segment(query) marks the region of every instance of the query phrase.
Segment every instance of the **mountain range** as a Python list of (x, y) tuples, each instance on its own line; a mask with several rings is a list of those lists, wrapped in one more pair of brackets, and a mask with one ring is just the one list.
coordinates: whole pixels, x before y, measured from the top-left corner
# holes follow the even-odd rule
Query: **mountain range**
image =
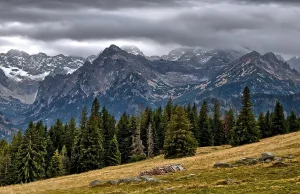
[[(23, 129), (29, 120), (42, 120), (48, 125), (53, 124), (57, 118), (67, 121), (72, 117), (78, 117), (83, 106), (89, 107), (93, 98), (98, 97), (101, 103), (118, 118), (124, 111), (131, 113), (137, 113), (146, 106), (154, 108), (165, 104), (171, 96), (175, 103), (184, 105), (195, 102), (199, 105), (203, 99), (207, 99), (209, 104), (213, 104), (217, 99), (221, 101), (223, 111), (229, 107), (239, 108), (241, 92), (244, 86), (249, 86), (253, 95), (254, 111), (257, 115), (261, 111), (272, 109), (277, 99), (281, 100), (285, 107), (285, 111), (289, 112), (293, 107), (299, 115), (300, 111), (299, 105), (300, 91), (300, 73), (296, 70), (300, 67), (299, 58), (294, 57), (290, 60), (286, 61), (279, 55), (272, 53), (261, 54), (255, 51), (251, 52), (219, 49), (206, 51), (200, 48), (179, 48), (171, 51), (168, 55), (158, 56), (147, 56), (135, 46), (124, 46), (120, 48), (112, 44), (98, 55), (91, 55), (87, 59), (65, 55), (49, 56), (43, 53), (31, 55), (21, 51), (13, 50), (0, 54), (0, 110), (8, 128), (15, 130), (16, 127)], [(1, 135), (10, 135), (11, 131), (7, 128)]]

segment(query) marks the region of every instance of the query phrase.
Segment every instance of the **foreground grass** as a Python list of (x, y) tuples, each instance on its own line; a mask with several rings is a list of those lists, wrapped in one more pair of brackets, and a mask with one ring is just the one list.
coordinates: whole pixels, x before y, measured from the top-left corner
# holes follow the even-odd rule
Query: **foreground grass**
[[(0, 193), (12, 194), (19, 193), (51, 193), (55, 194), (60, 193), (120, 193), (285, 193), (299, 193), (300, 189), (300, 132), (265, 139), (258, 143), (232, 148), (229, 146), (198, 148), (196, 156), (182, 159), (166, 160), (161, 156), (148, 160), (136, 163), (106, 168), (81, 174), (62, 177), (21, 185), (17, 185), (0, 188)], [(187, 172), (181, 172), (156, 177), (166, 182), (160, 183), (142, 183), (122, 184), (115, 186), (108, 186), (96, 188), (89, 188), (89, 183), (94, 180), (109, 180), (137, 176), (139, 172), (150, 169), (156, 166), (160, 166), (168, 164), (175, 164), (177, 163), (183, 164), (187, 168)], [(267, 151), (273, 152), (278, 156), (294, 156), (288, 162), (290, 167), (278, 168), (270, 167), (271, 164), (260, 164), (255, 166), (226, 169), (213, 169), (212, 165), (216, 162), (220, 161), (225, 162), (235, 161), (243, 157), (256, 157)], [(227, 179), (232, 179), (234, 183), (226, 185), (222, 183)], [(191, 174), (195, 176), (186, 176)]]

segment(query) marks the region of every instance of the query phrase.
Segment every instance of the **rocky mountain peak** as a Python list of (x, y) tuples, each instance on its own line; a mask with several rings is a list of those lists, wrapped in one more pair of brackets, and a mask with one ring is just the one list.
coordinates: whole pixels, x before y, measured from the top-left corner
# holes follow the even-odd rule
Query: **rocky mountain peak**
[(143, 52), (137, 47), (133, 45), (125, 45), (121, 47), (121, 49), (131, 54), (137, 55), (141, 55), (144, 56)]

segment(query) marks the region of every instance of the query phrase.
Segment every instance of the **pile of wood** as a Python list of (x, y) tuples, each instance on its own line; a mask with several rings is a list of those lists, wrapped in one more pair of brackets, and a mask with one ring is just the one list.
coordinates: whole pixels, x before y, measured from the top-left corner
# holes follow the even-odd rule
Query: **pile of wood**
[(151, 170), (147, 171), (140, 172), (139, 176), (143, 176), (147, 175), (150, 176), (157, 175), (161, 175), (173, 172), (181, 171), (185, 171), (186, 169), (183, 165), (179, 164), (173, 164), (169, 165), (160, 167), (156, 167)]

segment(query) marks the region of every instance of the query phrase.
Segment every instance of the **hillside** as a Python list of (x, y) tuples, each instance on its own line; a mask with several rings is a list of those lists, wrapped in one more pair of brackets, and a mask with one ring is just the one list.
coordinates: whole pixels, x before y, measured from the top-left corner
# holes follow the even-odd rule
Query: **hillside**
[[(198, 148), (196, 156), (192, 157), (173, 160), (165, 160), (162, 155), (153, 159), (135, 163), (113, 167), (108, 167), (103, 169), (81, 174), (68, 176), (36, 182), (24, 185), (19, 185), (4, 187), (0, 188), (0, 193), (66, 193), (234, 193), (264, 193), (297, 193), (300, 189), (300, 132), (283, 135), (262, 140), (258, 143), (232, 148), (229, 146)], [(109, 180), (136, 176), (142, 171), (150, 169), (156, 166), (160, 166), (168, 164), (176, 164), (178, 163), (183, 164), (187, 169), (187, 171), (160, 176), (158, 178), (167, 182), (154, 184), (148, 183), (121, 184), (117, 186), (107, 186), (96, 188), (90, 188), (89, 183), (94, 180)], [(262, 153), (268, 151), (272, 152), (277, 156), (292, 156), (292, 159), (288, 162), (289, 166), (281, 168), (271, 168), (269, 164), (260, 164), (253, 166), (242, 167), (226, 169), (213, 169), (212, 167), (215, 162), (226, 162), (235, 161), (243, 157), (257, 157)], [(229, 178), (235, 180), (238, 184), (221, 185), (217, 184)], [(187, 177), (191, 174), (195, 174), (195, 176)]]

